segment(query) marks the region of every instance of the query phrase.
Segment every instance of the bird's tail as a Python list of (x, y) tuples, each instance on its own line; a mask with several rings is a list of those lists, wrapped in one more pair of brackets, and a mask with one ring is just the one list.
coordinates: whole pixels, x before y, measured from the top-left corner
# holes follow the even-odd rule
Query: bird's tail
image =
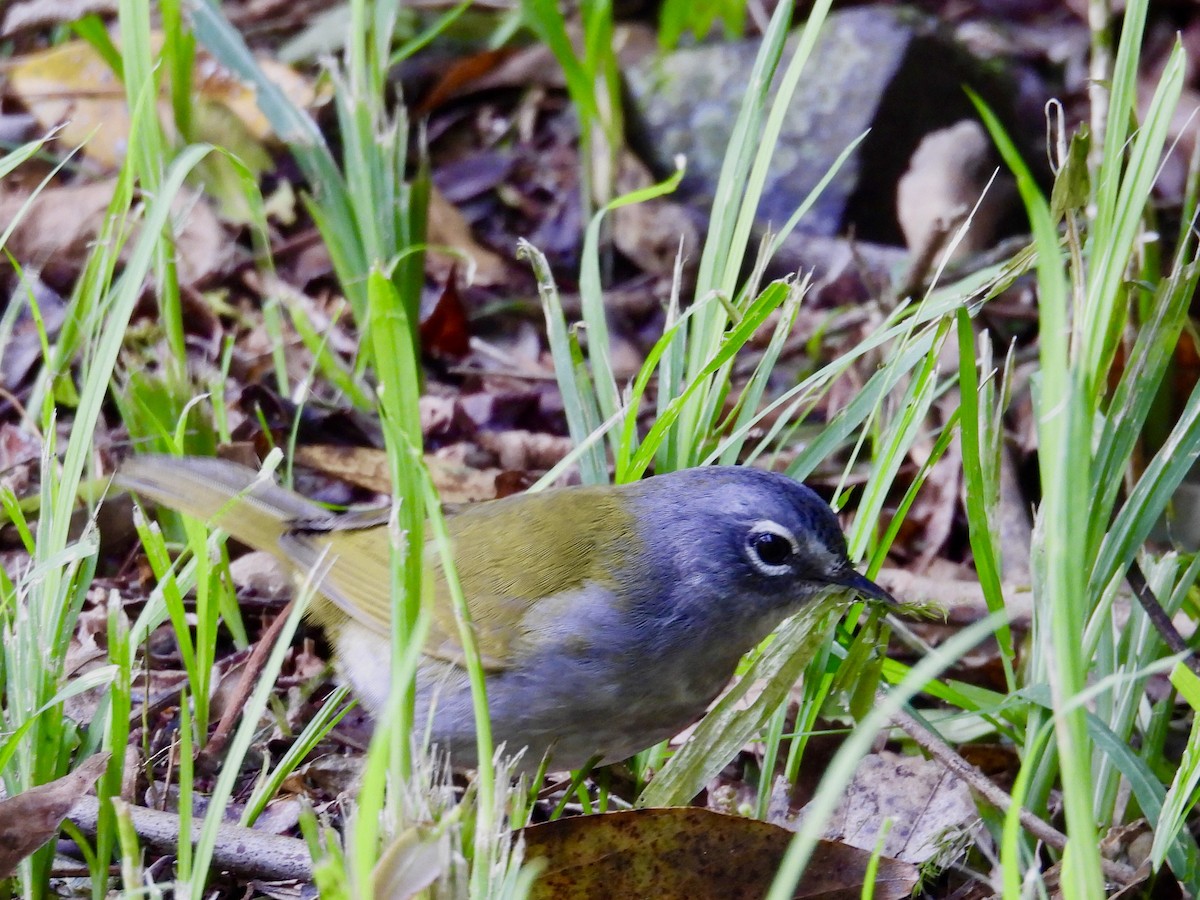
[(147, 499), (218, 526), (237, 540), (252, 547), (280, 555), (279, 541), (297, 520), (319, 520), (330, 516), (327, 510), (293, 492), (277, 486), (263, 473), (230, 461), (214, 458), (145, 455), (132, 458), (123, 465), (114, 478), (117, 484)]

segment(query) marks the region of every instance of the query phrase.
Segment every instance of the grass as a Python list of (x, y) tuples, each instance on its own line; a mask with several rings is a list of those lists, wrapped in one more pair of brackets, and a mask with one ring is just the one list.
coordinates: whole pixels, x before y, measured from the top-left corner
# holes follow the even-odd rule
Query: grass
[[(1049, 205), (1033, 186), (1031, 175), (985, 115), (1017, 180), (1033, 225), (1040, 303), (1041, 359), (1037, 406), (1042, 491), (1035, 526), (1045, 548), (1034, 569), (1035, 612), (1034, 643), (1028, 665), (1029, 681), (1050, 686), (1051, 708), (1031, 706), (1023, 764), (1032, 770), (1030, 805), (1044, 808), (1052, 781), (1059, 775), (1069, 833), (1068, 864), (1077, 875), (1064, 889), (1067, 896), (1097, 896), (1102, 890), (1096, 827), (1113, 823), (1120, 779), (1137, 780), (1137, 773), (1121, 770), (1130, 759), (1112, 755), (1094, 736), (1096, 728), (1106, 728), (1121, 742), (1135, 741), (1139, 717), (1152, 714), (1141, 692), (1145, 669), (1163, 650), (1137, 613), (1124, 633), (1114, 630), (1110, 610), (1114, 594), (1194, 458), (1197, 420), (1190, 400), (1158, 455), (1139, 474), (1131, 460), (1140, 423), (1145, 422), (1183, 324), (1182, 313), (1195, 287), (1195, 244), (1188, 227), (1179, 234), (1173, 272), (1142, 272), (1142, 219), (1165, 144), (1166, 122), (1178, 102), (1182, 74), (1183, 48), (1175, 47), (1141, 127), (1133, 136), (1127, 131), (1145, 4), (1132, 4), (1117, 52), (1104, 151), (1094, 172), (1084, 242), (1075, 244), (1081, 210), (1069, 209), (1067, 264)], [(1115, 390), (1109, 390), (1110, 369), (1141, 281), (1128, 280), (1135, 271), (1162, 291), (1149, 321), (1141, 322), (1128, 364)], [(1187, 591), (1196, 574), (1178, 562), (1160, 577), (1158, 596)], [(1179, 847), (1178, 861), (1195, 859), (1195, 842), (1180, 829), (1171, 838), (1158, 838)], [(1109, 677), (1113, 685), (1097, 695), (1093, 712), (1077, 700), (1089, 685)], [(1053, 717), (1054, 747), (1042, 742), (1039, 731)], [(1193, 886), (1200, 875), (1191, 862), (1178, 874)], [(1133, 485), (1126, 500), (1118, 504), (1121, 482)], [(1143, 813), (1153, 816), (1151, 798), (1139, 799)]]
[[(745, 280), (753, 219), (785, 109), (829, 4), (818, 2), (791, 58), (783, 59), (792, 3), (780, 3), (764, 36), (753, 85), (734, 129), (693, 294), (685, 299), (678, 279), (664, 335), (628, 386), (606, 366), (604, 223), (607, 212), (672, 190), (679, 178), (622, 199), (585, 180), (595, 210), (585, 233), (580, 285), (587, 349), (567, 322), (546, 262), (533, 246), (524, 248), (539, 282), (554, 362), (583, 478), (597, 483), (705, 463), (774, 459), (845, 371), (875, 359), (870, 379), (789, 462), (788, 473), (803, 480), (835, 456), (846, 460), (838, 504), (854, 501), (850, 553), (877, 572), (929, 467), (955, 438), (962, 442), (970, 548), (991, 615), (910, 668), (873, 652), (874, 622), (856, 609), (848, 617), (864, 627), (857, 643), (833, 631), (842, 609), (813, 609), (789, 622), (744, 661), (743, 679), (674, 755), (652, 750), (638, 759), (639, 805), (687, 804), (747, 742), (765, 736), (766, 758), (796, 774), (821, 710), (841, 702), (861, 712), (859, 724), (829, 767), (771, 894), (790, 897), (828, 814), (878, 730), (920, 694), (941, 700), (944, 727), (1006, 738), (1022, 759), (1013, 793), (1030, 811), (1050, 819), (1061, 795), (1067, 842), (1063, 896), (1103, 896), (1099, 838), (1111, 827), (1145, 816), (1154, 830), (1152, 860), (1200, 890), (1200, 852), (1189, 828), (1200, 777), (1195, 724), (1181, 761), (1165, 749), (1181, 707), (1197, 709), (1200, 687), (1186, 668), (1171, 671), (1175, 695), (1151, 701), (1146, 679), (1172, 664), (1159, 637), (1136, 605), (1120, 630), (1111, 616), (1135, 560), (1169, 611), (1193, 610), (1198, 561), (1185, 553), (1149, 554), (1145, 542), (1200, 453), (1200, 389), (1164, 424), (1159, 400), (1200, 274), (1194, 235), (1195, 175), (1172, 251), (1153, 252), (1151, 193), (1183, 82), (1183, 48), (1175, 48), (1137, 130), (1131, 128), (1145, 0), (1128, 3), (1094, 155), (1081, 139), (1060, 154), (1055, 192), (1049, 200), (986, 108), (979, 111), (1017, 179), (1033, 231), (1028, 252), (897, 305), (865, 341), (763, 404), (771, 374), (808, 288), (806, 280)], [(211, 678), (219, 640), (246, 643), (221, 539), (196, 522), (139, 523), (139, 536), (158, 585), (135, 622), (110, 605), (106, 664), (79, 680), (63, 675), (66, 651), (100, 559), (95, 522), (78, 534), (69, 529), (77, 497), (99, 476), (91, 450), (109, 400), (139, 447), (205, 453), (227, 436), (219, 381), (206, 407), (188, 374), (180, 289), (173, 265), (173, 201), (193, 172), (222, 149), (188, 143), (187, 96), (193, 37), (259, 88), (262, 108), (319, 194), (307, 198), (363, 341), (357, 358), (341, 358), (282, 300), (315, 363), (298, 387), (277, 359), (277, 377), (285, 393), (318, 381), (382, 420), (393, 486), (394, 648), (394, 703), (368, 752), (361, 796), (340, 835), (325, 830), (318, 881), (331, 897), (396, 891), (413, 846), (461, 854), (465, 870), (443, 875), (477, 897), (524, 896), (534, 875), (509, 837), (531, 814), (524, 794), (510, 788), (505, 764), (485, 765), (462, 804), (444, 804), (445, 778), (412, 743), (411, 683), (424, 620), (417, 598), (425, 539), (447, 550), (436, 498), (420, 464), (418, 321), (429, 166), (411, 157), (404, 110), (383, 100), (395, 22), (391, 6), (352, 2), (353, 38), (334, 79), (341, 155), (265, 77), (215, 4), (197, 4), (192, 35), (176, 4), (164, 4), (160, 69), (141, 3), (122, 0), (119, 56), (132, 118), (131, 144), (103, 227), (72, 296), (64, 330), (46, 346), (28, 415), (45, 446), (35, 516), (8, 491), (0, 502), (28, 550), (29, 566), (0, 574), (0, 619), (6, 640), (0, 684), (0, 773), (10, 794), (53, 779), (101, 748), (114, 754), (100, 794), (117, 796), (129, 744), (134, 675), (147, 634), (169, 621), (188, 674), (180, 733), (179, 810), (186, 824), (200, 798), (189, 762), (209, 735)], [(996, 361), (976, 314), (1019, 276), (1037, 279), (1040, 351), (1034, 389), (1039, 454), (1031, 635), (1022, 644), (1008, 627), (996, 504), (1012, 364)], [(565, 69), (588, 155), (611, 155), (620, 132), (608, 3), (587, 3), (583, 52), (571, 47), (556, 6), (529, 1), (522, 11)], [(197, 897), (210, 882), (213, 837), (270, 705), (270, 691), (303, 604), (294, 608), (207, 799), (202, 841), (179, 843), (177, 877)], [(1005, 897), (1022, 897), (1043, 883), (1044, 862), (1015, 817), (983, 809), (983, 823), (998, 848)], [(110, 890), (109, 859), (121, 858), (120, 891), (132, 897), (146, 891), (133, 833), (109, 810), (88, 852), (94, 895)], [(125, 329), (146, 279), (155, 284), (165, 347), (161, 378), (138, 374)], [(1006, 691), (960, 685), (943, 675), (973, 644), (996, 634)], [(251, 821), (302, 757), (298, 749), (262, 771), (244, 817)], [(50, 896), (51, 847), (22, 862), (16, 888), (22, 897)], [(750, 338), (771, 327), (767, 346), (730, 413), (734, 363)], [(82, 727), (65, 716), (63, 700), (88, 687), (106, 691), (99, 713)], [(471, 652), (482, 760), (492, 760), (480, 661)], [(935, 450), (912, 484), (899, 482), (900, 467), (919, 440)], [(313, 747), (339, 712), (340, 695), (294, 744)], [(176, 128), (165, 133), (154, 108), (165, 72)], [(0, 178), (43, 148), (35, 142), (0, 158)], [(956, 408), (935, 431), (927, 412), (949, 397)], [(767, 765), (755, 806), (762, 813), (771, 785)], [(261, 211), (261, 199), (247, 178), (246, 208)], [(656, 424), (641, 430), (638, 416), (653, 403)], [(788, 700), (798, 705), (795, 730), (784, 728)], [(947, 346), (958, 349), (958, 365), (941, 367)], [(459, 597), (464, 647), (472, 634)], [(867, 474), (862, 488), (849, 489), (851, 472)]]

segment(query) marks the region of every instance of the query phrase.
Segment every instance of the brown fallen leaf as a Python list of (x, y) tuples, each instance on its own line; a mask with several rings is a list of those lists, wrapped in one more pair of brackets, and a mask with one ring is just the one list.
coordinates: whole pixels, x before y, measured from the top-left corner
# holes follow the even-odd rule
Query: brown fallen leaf
[(385, 451), (374, 448), (327, 445), (308, 445), (296, 447), (295, 462), (355, 485), (380, 493), (390, 493), (391, 489), (388, 463)]
[[(917, 558), (908, 566), (913, 572), (925, 574), (935, 559), (939, 557), (952, 534), (959, 503), (962, 473), (962, 453), (960, 444), (956, 441), (929, 469), (925, 482), (905, 519), (906, 530), (912, 530), (911, 539), (908, 545), (914, 548)], [(919, 465), (925, 463), (932, 445), (916, 441), (913, 448), (913, 455)]]
[(423, 317), (419, 327), (421, 348), (424, 353), (436, 358), (460, 361), (470, 353), (470, 323), (458, 289), (458, 267), (456, 263), (451, 265), (441, 293), (432, 309)]
[(55, 25), (67, 25), (90, 14), (103, 15), (117, 15), (117, 0), (24, 0), (9, 5), (0, 28), (0, 37), (9, 38), (25, 30), (46, 29)]
[[(973, 120), (963, 120), (950, 127), (931, 133), (923, 139), (912, 156), (909, 168), (897, 185), (897, 216), (907, 244), (915, 258), (930, 251), (939, 256), (942, 247), (930, 247), (935, 242), (943, 245), (979, 200), (994, 170), (991, 144), (982, 126)], [(1001, 178), (989, 189), (966, 234), (950, 258), (959, 259), (990, 246), (999, 220), (1014, 198), (1011, 183)]]
[(125, 155), (129, 126), (124, 88), (119, 77), (89, 43), (77, 39), (12, 60), (6, 92), (20, 102), (45, 130), (62, 126), (58, 137), (68, 148), (87, 143), (85, 155), (107, 169), (114, 169)]
[(37, 786), (0, 802), (0, 880), (7, 878), (14, 872), (21, 861), (57, 835), (60, 825), (81, 795), (90, 790), (107, 766), (111, 754), (101, 753), (88, 758), (73, 772), (47, 784)]
[(884, 829), (888, 827), (881, 851), (888, 857), (919, 865), (932, 860), (944, 865), (947, 861), (941, 858), (954, 844), (946, 839), (960, 833), (978, 821), (979, 815), (967, 783), (949, 771), (939, 762), (916, 756), (903, 756), (888, 751), (869, 755), (861, 761), (837, 808), (826, 823), (824, 836), (870, 852), (878, 845)]
[[(531, 891), (531, 898), (636, 897), (688, 900), (762, 898), (770, 886), (793, 833), (769, 823), (696, 808), (663, 808), (574, 817), (523, 828), (527, 860), (544, 859), (546, 866)], [(871, 854), (841, 844), (821, 842), (793, 896), (800, 898), (860, 898)], [(882, 899), (907, 897), (918, 881), (918, 869), (906, 863), (884, 858), (880, 859), (872, 895)]]
[[(391, 488), (386, 452), (380, 449), (329, 445), (308, 445), (296, 448), (295, 459), (297, 463), (378, 493), (389, 495)], [(497, 469), (483, 470), (473, 469), (427, 454), (425, 461), (443, 504), (452, 505), (495, 499), (497, 495), (496, 478), (501, 472)]]
[(430, 191), (427, 226), (429, 250), (426, 259), (426, 270), (436, 279), (445, 281), (457, 260), (456, 256), (438, 250), (439, 245), (457, 252), (468, 261), (466, 273), (468, 283), (486, 287), (505, 283), (509, 267), (500, 255), (478, 243), (473, 236), (469, 223), (458, 209), (448, 201), (435, 185)]
[(6, 249), (23, 267), (41, 270), (43, 279), (51, 285), (69, 285), (73, 282), (88, 252), (88, 248), (102, 225), (107, 206), (112, 200), (115, 180), (87, 184), (45, 188), (33, 199), (29, 207), (21, 212), (29, 197), (21, 194), (12, 194), (0, 197), (0, 220), (8, 223), (20, 218), (6, 245)]
[(415, 897), (439, 879), (451, 867), (452, 853), (449, 834), (446, 829), (420, 825), (406, 827), (383, 851), (372, 873), (374, 896), (393, 898)]
[[(49, 187), (41, 191), (22, 213), (27, 196), (15, 195), (0, 197), (0, 222), (10, 223), (20, 213), (20, 219), (5, 248), (18, 262), (27, 267), (41, 270), (43, 279), (52, 285), (72, 285), (102, 226), (115, 189), (115, 178), (86, 184)], [(197, 192), (184, 188), (175, 200), (171, 208), (179, 220), (175, 237), (175, 253), (180, 281), (186, 285), (193, 285), (220, 271), (231, 258), (231, 244), (211, 207)], [(127, 242), (123, 252), (131, 252), (132, 242)]]
[(276, 556), (265, 551), (252, 551), (230, 561), (230, 576), (234, 585), (239, 588), (239, 595), (243, 592), (251, 593), (259, 598), (281, 604), (286, 602), (292, 596), (293, 582), (287, 569)]
[[(612, 239), (617, 249), (646, 272), (661, 276), (671, 276), (678, 256), (682, 254), (686, 265), (698, 266), (700, 243), (698, 228), (684, 205), (665, 198), (655, 199), (619, 207), (613, 211)], [(655, 180), (646, 166), (628, 150), (621, 153), (616, 190), (622, 194), (649, 187)]]
[(414, 118), (424, 115), (447, 103), (479, 92), (510, 88), (528, 89), (534, 86), (559, 90), (566, 89), (566, 80), (550, 49), (544, 43), (538, 42), (522, 48), (509, 48), (499, 51), (484, 51), (441, 65), (436, 82), (422, 98), (413, 113)]
[(1111, 827), (1101, 839), (1100, 846), (1104, 858), (1121, 861), (1135, 868), (1144, 866), (1148, 869), (1150, 856), (1154, 841), (1154, 831), (1146, 819), (1142, 818), (1129, 823)]
[(502, 431), (483, 431), (475, 438), (480, 446), (497, 457), (499, 467), (504, 470), (531, 471), (545, 471), (558, 464), (574, 447), (570, 437), (518, 429), (510, 429)]
[(438, 456), (426, 455), (426, 463), (443, 505), (452, 506), (497, 499), (497, 478), (502, 474), (502, 470), (497, 468), (483, 469), (472, 468)]
[(453, 97), (470, 91), (472, 84), (497, 67), (516, 52), (513, 48), (502, 48), (481, 51), (453, 61), (446, 66), (435, 84), (417, 105), (413, 112), (414, 118), (423, 118)]
[[(43, 447), (41, 437), (33, 432), (11, 422), (0, 423), (0, 485), (12, 491), (15, 496), (23, 496), (29, 491), (33, 481), (35, 466), (40, 459)], [(13, 383), (0, 380), (0, 383)]]
[[(92, 45), (78, 39), (17, 58), (10, 63), (7, 91), (22, 103), (45, 130), (61, 125), (60, 140), (69, 146), (84, 144), (84, 155), (106, 169), (115, 169), (126, 155), (130, 123), (124, 86)], [(209, 54), (197, 52), (192, 78), (194, 139), (211, 140), (227, 148), (235, 138), (239, 155), (244, 157), (253, 142), (261, 143), (273, 135), (269, 122), (258, 107), (255, 89), (216, 63)], [(310, 81), (296, 71), (272, 59), (260, 58), (257, 62), (267, 76), (300, 108), (310, 108), (322, 100)], [(165, 84), (159, 102), (160, 117), (168, 126), (173, 120)], [(161, 33), (152, 34), (152, 46), (155, 51), (162, 45)]]

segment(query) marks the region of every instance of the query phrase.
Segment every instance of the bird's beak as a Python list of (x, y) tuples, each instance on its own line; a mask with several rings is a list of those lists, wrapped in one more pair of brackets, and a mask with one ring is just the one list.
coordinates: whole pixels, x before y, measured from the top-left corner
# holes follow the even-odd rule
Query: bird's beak
[(899, 606), (898, 602), (894, 596), (884, 589), (856, 571), (850, 570), (838, 579), (835, 583), (867, 599), (877, 600), (892, 606)]

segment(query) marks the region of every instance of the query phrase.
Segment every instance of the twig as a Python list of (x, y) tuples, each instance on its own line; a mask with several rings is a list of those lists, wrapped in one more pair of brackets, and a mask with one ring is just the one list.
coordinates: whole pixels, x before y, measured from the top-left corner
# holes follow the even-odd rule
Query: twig
[(1184, 663), (1195, 675), (1200, 676), (1200, 662), (1195, 653), (1180, 634), (1150, 587), (1136, 559), (1130, 564), (1126, 577), (1149, 620), (1172, 653), (1182, 654)]
[[(900, 288), (894, 295), (896, 301), (916, 295), (921, 287), (925, 284), (938, 256), (948, 243), (955, 230), (966, 220), (968, 209), (958, 211), (951, 219), (939, 218), (914, 256)], [(894, 300), (890, 305), (895, 306)]]
[(247, 660), (233, 694), (226, 706), (221, 718), (197, 760), (198, 764), (205, 767), (213, 767), (221, 755), (237, 720), (252, 693), (269, 655), (290, 613), (294, 599), (289, 601), (260, 638)]
[[(312, 863), (307, 844), (299, 839), (265, 833), (230, 823), (222, 823), (219, 827), (212, 857), (214, 867), (267, 880), (312, 880)], [(128, 815), (139, 838), (146, 844), (161, 852), (172, 853), (177, 850), (181, 824), (177, 814), (126, 804), (123, 811)], [(76, 802), (68, 816), (88, 837), (95, 836), (99, 812), (99, 799), (86, 795)], [(199, 842), (203, 822), (194, 821), (191, 827), (191, 842)]]
[[(899, 727), (916, 743), (1000, 811), (1006, 813), (1014, 804), (1013, 798), (962, 757), (941, 738), (908, 713), (902, 710), (893, 715), (893, 722)], [(1058, 850), (1065, 850), (1068, 837), (1024, 808), (1019, 808), (1018, 817), (1021, 825), (1037, 839)], [(1128, 885), (1136, 879), (1138, 873), (1133, 867), (1111, 860), (1101, 859), (1105, 876), (1123, 885)]]

